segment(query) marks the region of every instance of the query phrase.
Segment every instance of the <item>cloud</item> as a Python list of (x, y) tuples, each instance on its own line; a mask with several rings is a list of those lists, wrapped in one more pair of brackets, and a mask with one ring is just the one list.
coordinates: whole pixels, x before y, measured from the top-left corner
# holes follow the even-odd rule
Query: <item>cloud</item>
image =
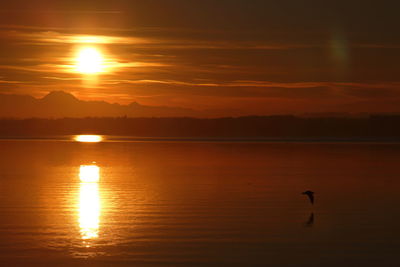
[(79, 81), (83, 79), (79, 78), (73, 77), (75, 78), (67, 77), (42, 77), (45, 79), (55, 80), (68, 81)]
[[(175, 85), (179, 85), (205, 87), (249, 87), (272, 88), (284, 88), (293, 89), (300, 88), (335, 87), (339, 86), (348, 87), (368, 87), (373, 88), (377, 86), (372, 84), (354, 83), (323, 82), (275, 82), (271, 81), (251, 80), (237, 80), (221, 82), (211, 82), (207, 83), (201, 82), (193, 82), (174, 80), (108, 80), (108, 82), (116, 84), (118, 83), (123, 84), (125, 83), (130, 84), (158, 84)], [(395, 87), (400, 85), (400, 83), (386, 83), (384, 84), (378, 84), (381, 86), (390, 86)]]
[(352, 46), (362, 48), (379, 49), (400, 49), (400, 45), (398, 42), (397, 44), (393, 43), (390, 44), (386, 43), (387, 44), (383, 43), (379, 44), (380, 43), (359, 43)]
[(400, 98), (400, 82), (383, 82), (379, 83), (334, 83), (334, 85), (341, 88), (346, 95), (358, 98), (365, 99), (391, 99)]
[[(46, 90), (62, 90), (90, 92), (90, 97), (107, 100), (128, 102), (137, 99), (158, 99), (151, 104), (158, 105), (181, 102), (198, 106), (203, 105), (217, 105), (227, 99), (236, 105), (240, 105), (240, 101), (246, 102), (250, 109), (251, 102), (263, 109), (264, 103), (275, 100), (313, 103), (320, 105), (324, 103), (378, 98), (382, 100), (398, 97), (400, 90), (400, 82), (386, 82), (385, 77), (377, 77), (375, 82), (370, 82), (355, 71), (347, 73), (339, 78), (335, 77), (337, 69), (332, 62), (328, 41), (317, 38), (310, 33), (301, 37), (299, 33), (275, 35), (264, 32), (251, 32), (247, 33), (199, 29), (143, 27), (121, 28), (74, 28), (0, 25), (1, 51), (0, 68), (6, 78), (0, 78), (1, 87), (19, 88), (25, 85), (25, 92), (31, 90), (32, 94), (42, 93)], [(104, 48), (106, 71), (98, 76), (98, 83), (87, 86), (83, 85), (84, 76), (76, 72), (74, 58), (77, 46), (95, 44), (101, 49)], [(363, 73), (372, 73), (376, 67), (376, 60), (373, 67), (368, 66), (370, 57), (360, 57), (358, 52), (367, 53), (375, 50), (363, 48), (396, 48), (396, 45), (377, 45), (349, 42), (349, 62), (355, 66), (362, 66)], [(386, 64), (379, 71), (391, 74), (391, 64)], [(392, 60), (397, 55), (390, 55)], [(198, 99), (207, 99), (202, 102)], [(391, 80), (396, 81), (397, 76)]]
[(187, 96), (201, 96), (228, 97), (251, 98), (251, 97), (272, 98), (314, 99), (319, 98), (321, 99), (328, 98), (336, 99), (345, 98), (398, 97), (400, 94), (400, 83), (360, 83), (338, 82), (279, 82), (256, 80), (244, 80), (222, 81), (203, 80), (197, 81), (174, 80), (130, 79), (108, 79), (103, 81), (104, 86), (113, 86), (116, 88), (120, 88), (135, 84), (137, 90), (145, 92), (147, 89), (148, 95), (157, 94), (165, 94)]
[[(172, 29), (176, 34), (168, 34), (171, 29), (153, 28), (140, 28), (129, 31), (121, 29), (104, 29), (99, 31), (107, 32), (107, 34), (91, 34), (69, 33), (72, 29), (59, 28), (31, 27), (27, 26), (0, 25), (2, 39), (12, 40), (20, 44), (32, 45), (69, 44), (89, 44), (112, 45), (124, 45), (129, 46), (133, 45), (137, 48), (150, 49), (157, 49), (162, 48), (166, 49), (179, 50), (207, 49), (216, 50), (279, 50), (302, 49), (318, 47), (322, 44), (296, 42), (263, 40), (244, 40), (239, 38), (232, 40), (223, 38), (216, 33), (212, 33), (213, 39), (205, 32), (198, 34), (194, 31), (190, 33), (186, 32), (181, 32), (176, 29)], [(82, 27), (81, 29), (75, 31), (82, 31)]]
[(123, 44), (127, 45), (136, 44), (148, 44), (152, 41), (143, 38), (131, 37), (114, 36), (100, 35), (78, 34), (62, 33), (54, 31), (25, 31), (11, 30), (7, 30), (2, 32), (2, 37), (8, 39), (12, 39), (17, 41), (21, 43), (32, 44), (52, 44), (56, 43), (65, 44)]
[(0, 84), (23, 84), (28, 82), (21, 81), (17, 81), (3, 80), (0, 79)]

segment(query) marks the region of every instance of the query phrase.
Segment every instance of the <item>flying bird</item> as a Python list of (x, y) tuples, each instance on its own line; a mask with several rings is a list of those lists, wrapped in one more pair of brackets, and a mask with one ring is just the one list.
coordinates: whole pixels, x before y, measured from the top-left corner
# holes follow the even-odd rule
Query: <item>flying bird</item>
[(306, 191), (301, 194), (307, 195), (312, 205), (313, 203), (314, 205), (314, 192), (310, 191)]

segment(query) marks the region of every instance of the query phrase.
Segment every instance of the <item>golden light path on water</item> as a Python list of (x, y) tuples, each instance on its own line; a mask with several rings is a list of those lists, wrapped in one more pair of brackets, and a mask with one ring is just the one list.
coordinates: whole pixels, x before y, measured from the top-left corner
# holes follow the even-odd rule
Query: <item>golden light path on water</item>
[(102, 142), (104, 138), (100, 135), (78, 135), (74, 137), (74, 140), (78, 142), (91, 143), (95, 143)]
[(100, 178), (100, 168), (96, 165), (81, 165), (79, 175), (81, 182), (88, 183), (95, 183), (99, 182)]
[[(80, 165), (79, 177), (81, 182), (80, 187), (79, 212), (79, 223), (81, 238), (85, 241), (97, 238), (99, 237), (99, 230), (101, 210), (101, 205), (99, 189), (100, 172), (100, 168), (96, 165)], [(86, 247), (90, 247), (90, 243), (86, 243)]]

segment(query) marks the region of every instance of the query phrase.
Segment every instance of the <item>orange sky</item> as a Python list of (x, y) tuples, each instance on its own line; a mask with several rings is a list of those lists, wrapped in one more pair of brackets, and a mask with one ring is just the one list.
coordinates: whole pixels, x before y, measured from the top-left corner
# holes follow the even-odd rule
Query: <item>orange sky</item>
[[(378, 3), (365, 2), (360, 6), (358, 1), (295, 1), (227, 0), (213, 1), (175, 0), (129, 1), (117, 0), (79, 1), (15, 1), (0, 4), (0, 92), (8, 94), (26, 94), (41, 97), (54, 90), (61, 90), (72, 93), (82, 100), (101, 100), (126, 104), (135, 101), (144, 105), (176, 106), (212, 112), (216, 110), (235, 115), (329, 112), (400, 112), (398, 63), (400, 59), (400, 37), (397, 33), (399, 24), (393, 1), (382, 1)], [(80, 48), (89, 45), (101, 50), (107, 67), (102, 74), (88, 76), (76, 71), (76, 56)]]

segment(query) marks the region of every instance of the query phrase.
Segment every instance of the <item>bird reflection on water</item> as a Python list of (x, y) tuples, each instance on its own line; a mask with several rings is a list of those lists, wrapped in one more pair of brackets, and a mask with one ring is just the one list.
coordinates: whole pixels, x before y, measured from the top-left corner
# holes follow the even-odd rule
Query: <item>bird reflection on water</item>
[[(314, 196), (315, 192), (309, 190), (302, 193), (302, 194), (307, 196), (311, 204), (314, 205)], [(306, 227), (312, 227), (314, 224), (314, 212), (312, 212), (309, 217), (309, 218), (305, 224)]]
[(314, 213), (311, 213), (308, 219), (305, 223), (304, 225), (307, 227), (312, 227), (314, 226), (314, 222), (315, 218)]

